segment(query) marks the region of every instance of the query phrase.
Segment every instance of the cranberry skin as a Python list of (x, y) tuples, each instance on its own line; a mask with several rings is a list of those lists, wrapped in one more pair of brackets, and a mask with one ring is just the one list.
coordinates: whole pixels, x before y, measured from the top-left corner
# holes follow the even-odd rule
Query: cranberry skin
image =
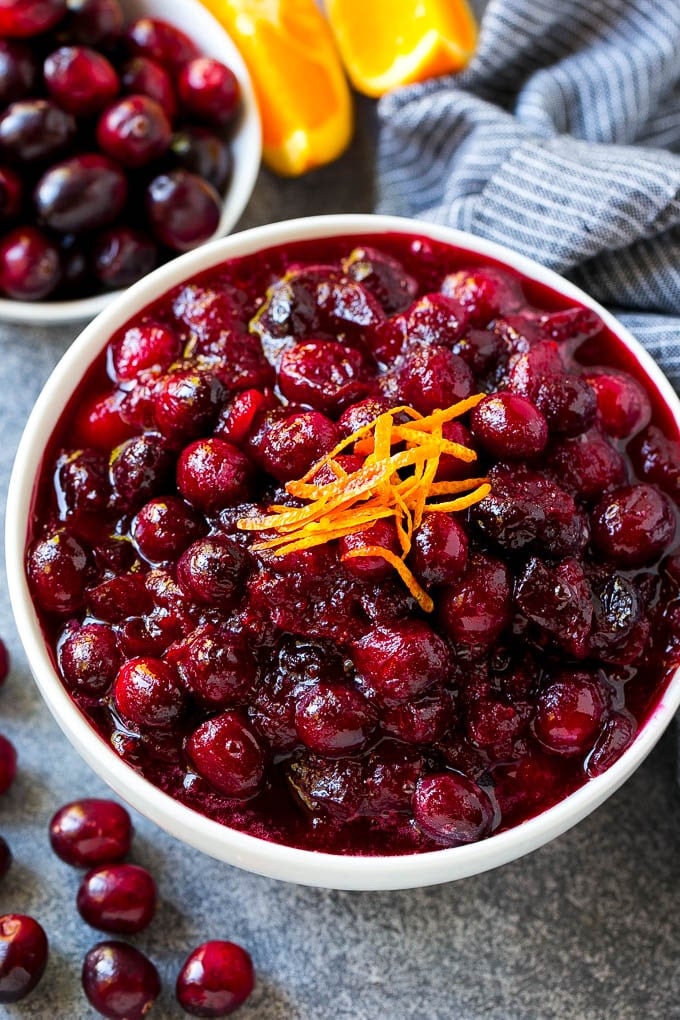
[(564, 671), (539, 694), (534, 722), (535, 735), (545, 750), (555, 755), (569, 756), (583, 753), (592, 747), (604, 721), (606, 712), (606, 701), (601, 683), (586, 672), (569, 673)]
[(607, 721), (600, 734), (586, 762), (586, 773), (591, 778), (600, 775), (613, 765), (632, 742), (637, 732), (637, 722), (630, 716), (623, 713), (614, 713)]
[(427, 415), (438, 409), (444, 409), (471, 395), (474, 389), (474, 378), (471, 371), (463, 359), (442, 346), (420, 344), (411, 349), (404, 357), (398, 375), (398, 389), (403, 400), (422, 414)]
[(123, 288), (127, 287), (153, 270), (158, 263), (158, 252), (156, 244), (149, 236), (140, 231), (124, 226), (111, 227), (96, 239), (93, 253), (94, 259), (94, 274), (101, 286), (108, 290)]
[(138, 56), (127, 62), (121, 70), (121, 84), (123, 92), (130, 95), (141, 95), (149, 97), (161, 106), (170, 122), (176, 117), (177, 106), (173, 84), (170, 75), (161, 65), (146, 57)]
[(416, 296), (418, 289), (417, 281), (407, 273), (399, 261), (381, 251), (367, 247), (354, 248), (342, 263), (343, 271), (367, 290), (382, 306), (388, 315), (399, 313), (409, 306)]
[(90, 870), (84, 877), (78, 890), (76, 903), (78, 911), (85, 922), (102, 931), (121, 934), (135, 934), (147, 927), (153, 918), (156, 908), (156, 887), (153, 878), (145, 868), (131, 864), (106, 864)]
[(74, 612), (83, 605), (88, 558), (84, 548), (77, 539), (64, 530), (58, 530), (48, 537), (39, 541), (33, 546), (28, 559), (28, 572), (34, 597), (43, 610), (62, 615)]
[(413, 699), (435, 685), (441, 686), (448, 678), (450, 670), (450, 660), (445, 642), (426, 623), (416, 620), (410, 620), (397, 623), (390, 627), (379, 627), (370, 631), (352, 646), (352, 657), (363, 688), (372, 693), (385, 705), (394, 705)]
[(346, 570), (360, 579), (371, 582), (378, 582), (390, 576), (394, 569), (384, 558), (377, 556), (348, 557), (347, 554), (371, 546), (378, 546), (386, 549), (398, 557), (402, 554), (395, 523), (390, 520), (379, 520), (368, 527), (338, 539), (338, 549)]
[(0, 638), (0, 688), (4, 685), (9, 674), (10, 664), (10, 659), (6, 644)]
[(330, 415), (338, 414), (347, 404), (354, 402), (367, 392), (365, 360), (359, 351), (334, 341), (314, 341), (296, 345), (284, 351), (280, 362), (278, 379), (280, 391), (290, 401), (310, 406), (317, 410)]
[(58, 249), (41, 231), (33, 227), (19, 227), (7, 233), (0, 243), (0, 290), (8, 297), (18, 300), (36, 301), (48, 296), (55, 290), (61, 279), (61, 271)]
[(500, 392), (486, 397), (473, 409), (471, 416), (471, 429), (473, 434), (486, 450), (500, 458), (522, 458), (536, 456), (545, 448), (548, 438), (548, 425), (545, 417), (531, 401), (520, 395), (508, 392)]
[(90, 868), (94, 866), (114, 863), (126, 856), (130, 849), (133, 831), (130, 816), (123, 806), (111, 800), (95, 798), (85, 798), (65, 805), (58, 810), (51, 819), (49, 830), (50, 844), (55, 854), (68, 865), (79, 868)]
[(11, 1003), (21, 1000), (33, 990), (41, 979), (46, 966), (48, 954), (48, 941), (42, 926), (30, 916), (19, 914), (6, 914), (0, 917), (0, 1003)]
[(29, 38), (47, 31), (59, 23), (66, 13), (66, 0), (13, 0), (0, 6), (0, 36), (15, 38)]
[(174, 71), (200, 55), (197, 46), (187, 35), (173, 25), (161, 20), (145, 17), (135, 21), (128, 26), (125, 33), (125, 40), (127, 48), (130, 53), (147, 57)]
[(493, 821), (493, 810), (487, 794), (478, 784), (464, 776), (453, 772), (440, 772), (423, 777), (418, 781), (413, 798), (413, 811), (416, 824), (428, 836), (445, 846), (456, 846), (474, 842), (483, 838), (490, 833)]
[(670, 501), (666, 495), (653, 486), (646, 484), (625, 486), (602, 498), (591, 514), (592, 541), (600, 553), (616, 564), (625, 567), (638, 567), (656, 560), (672, 542), (676, 533), (676, 518)]
[(225, 610), (239, 596), (245, 565), (244, 553), (239, 544), (228, 536), (214, 536), (197, 540), (185, 551), (179, 561), (177, 569), (177, 578), (181, 586), (191, 598), (209, 605), (218, 605)]
[(434, 690), (415, 700), (391, 707), (381, 714), (381, 725), (383, 730), (402, 741), (414, 744), (432, 744), (440, 740), (453, 722), (453, 708), (450, 695), (444, 690)]
[(173, 646), (172, 660), (187, 691), (201, 707), (211, 710), (218, 710), (247, 702), (257, 676), (257, 666), (244, 637), (212, 624), (207, 624), (198, 628), (179, 646)]
[(169, 439), (193, 439), (210, 431), (226, 398), (226, 389), (217, 377), (210, 373), (187, 370), (173, 373), (165, 378), (158, 387), (154, 400), (154, 411), (157, 424), (161, 432)]
[(185, 699), (174, 669), (162, 660), (149, 657), (139, 657), (127, 661), (121, 668), (114, 683), (113, 696), (116, 708), (125, 720), (145, 728), (167, 729), (175, 725), (183, 713)]
[(240, 88), (237, 78), (231, 69), (217, 60), (207, 57), (200, 57), (189, 62), (180, 70), (178, 81), (178, 92), (180, 103), (186, 113), (192, 117), (216, 127), (224, 127), (233, 120), (240, 102)]
[(15, 172), (6, 167), (0, 167), (0, 221), (5, 221), (13, 219), (19, 215), (22, 206), (23, 188), (21, 180)]
[(254, 970), (250, 955), (240, 946), (232, 942), (215, 940), (204, 943), (195, 949), (185, 961), (179, 973), (176, 984), (176, 997), (182, 1009), (189, 1015), (206, 1018), (220, 1018), (230, 1014), (246, 1001), (254, 987)]
[(27, 99), (11, 103), (0, 117), (0, 153), (5, 158), (22, 165), (51, 158), (59, 154), (71, 141), (75, 135), (76, 125), (73, 117), (48, 100), (40, 99)]
[(265, 756), (256, 736), (242, 713), (235, 711), (226, 711), (200, 725), (189, 738), (186, 748), (189, 759), (196, 771), (221, 793), (230, 798), (245, 800), (257, 793), (263, 782), (265, 771)]
[(194, 442), (184, 449), (178, 461), (177, 470), (177, 484), (181, 493), (189, 503), (207, 513), (215, 513), (224, 508), (249, 500), (253, 470), (251, 462), (235, 445), (218, 438), (209, 438)]
[(82, 974), (82, 983), (85, 994), (92, 1007), (109, 1020), (142, 1020), (152, 1008), (161, 991), (161, 985), (158, 973), (152, 962), (136, 948), (123, 942), (113, 940), (99, 943), (89, 950), (84, 959)]
[(45, 61), (43, 70), (45, 83), (50, 96), (63, 110), (76, 116), (90, 116), (100, 111), (117, 95), (119, 87), (118, 77), (111, 63), (102, 55), (94, 50), (83, 47), (62, 47), (49, 55)]
[(128, 508), (136, 507), (155, 496), (169, 485), (173, 473), (174, 458), (161, 438), (149, 432), (141, 436), (130, 439), (114, 449), (110, 457), (109, 478), (117, 502)]
[(38, 65), (29, 46), (5, 39), (0, 39), (0, 106), (5, 106), (17, 100), (27, 98), (34, 89), (39, 72)]
[(448, 513), (425, 513), (419, 528), (415, 531), (411, 556), (411, 565), (419, 579), (426, 585), (439, 585), (453, 582), (463, 573), (467, 564), (468, 540), (465, 530), (458, 520)]
[(72, 44), (109, 50), (118, 40), (122, 32), (124, 21), (122, 10), (117, 0), (68, 0), (68, 13), (65, 22), (61, 27), (59, 35)]
[(628, 438), (641, 430), (648, 425), (651, 417), (651, 406), (648, 395), (643, 387), (636, 379), (624, 372), (616, 370), (608, 370), (604, 372), (589, 372), (584, 379), (595, 391), (602, 426), (605, 432), (617, 438)]
[(339, 434), (337, 427), (329, 418), (316, 411), (294, 413), (281, 420), (274, 420), (265, 427), (264, 435), (253, 451), (260, 466), (279, 481), (283, 482), (303, 476), (316, 462), (337, 445)]
[(605, 436), (594, 430), (576, 438), (564, 441), (551, 449), (548, 459), (548, 466), (561, 485), (571, 493), (586, 501), (598, 498), (605, 492), (626, 482), (627, 478), (626, 463), (621, 453), (615, 449)]
[(466, 572), (461, 580), (443, 590), (439, 600), (439, 618), (442, 628), (454, 642), (458, 654), (464, 658), (475, 658), (491, 647), (510, 619), (510, 576), (507, 566), (501, 561), (482, 554), (476, 554), (470, 558)]
[(81, 626), (69, 633), (60, 645), (58, 654), (59, 666), (66, 683), (72, 691), (96, 697), (106, 693), (116, 676), (120, 666), (121, 658), (114, 632), (109, 626), (99, 623), (89, 623)]
[(158, 175), (149, 184), (146, 197), (146, 212), (153, 231), (161, 242), (176, 251), (184, 252), (196, 247), (212, 237), (218, 227), (221, 214), (221, 198), (215, 188), (204, 179), (183, 169)]
[(133, 520), (131, 526), (131, 534), (141, 554), (152, 563), (163, 562), (176, 559), (195, 539), (205, 533), (205, 523), (178, 497), (169, 496), (154, 498), (144, 505)]
[(364, 747), (375, 725), (375, 717), (366, 699), (353, 687), (345, 683), (321, 681), (307, 690), (296, 703), (295, 718), (296, 731), (300, 740), (311, 750), (329, 757), (339, 757), (356, 752)]
[(175, 162), (182, 168), (203, 178), (219, 192), (223, 192), (231, 178), (233, 166), (233, 158), (228, 144), (219, 134), (201, 126), (184, 127), (173, 135), (170, 145), (170, 149)]
[(12, 864), (13, 856), (10, 848), (4, 837), (0, 836), (0, 882), (6, 876)]
[(4, 736), (0, 734), (0, 795), (5, 794), (11, 786), (16, 776), (17, 766), (17, 753), (12, 743)]
[(104, 155), (87, 153), (54, 165), (40, 178), (34, 193), (34, 201), (40, 220), (54, 230), (63, 233), (79, 233), (104, 227), (117, 218), (127, 200), (127, 181), (121, 169)]

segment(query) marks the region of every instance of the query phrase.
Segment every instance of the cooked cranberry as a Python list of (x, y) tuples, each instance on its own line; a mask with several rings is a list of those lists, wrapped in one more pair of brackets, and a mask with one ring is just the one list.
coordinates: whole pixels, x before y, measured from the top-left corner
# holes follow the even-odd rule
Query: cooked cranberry
[(247, 501), (250, 492), (253, 469), (251, 462), (235, 445), (218, 438), (209, 438), (194, 442), (183, 450), (177, 464), (177, 484), (181, 493), (189, 503), (207, 513), (214, 513), (227, 506)]
[(200, 57), (186, 63), (180, 71), (177, 84), (180, 103), (184, 111), (192, 117), (218, 127), (228, 125), (235, 116), (240, 100), (240, 90), (237, 78), (229, 67), (214, 59), (207, 57)]
[(74, 118), (47, 99), (26, 99), (11, 103), (0, 117), (0, 152), (5, 158), (23, 164), (51, 158), (62, 152), (74, 137), (76, 129)]
[(50, 842), (53, 850), (61, 860), (74, 867), (92, 867), (96, 865), (109, 864), (120, 860), (129, 852), (132, 835), (132, 827), (129, 814), (123, 806), (111, 800), (86, 798), (65, 805), (57, 811), (50, 822), (49, 831)]
[(194, 630), (180, 645), (175, 646), (171, 652), (172, 661), (186, 689), (202, 707), (210, 709), (223, 709), (247, 701), (257, 675), (256, 663), (243, 635), (233, 633), (225, 628), (212, 624), (206, 624)]
[(114, 632), (109, 626), (99, 623), (90, 623), (70, 629), (59, 647), (59, 666), (69, 688), (77, 692), (97, 697), (107, 692), (117, 674), (121, 659)]
[(391, 576), (393, 568), (385, 559), (378, 555), (348, 557), (348, 553), (357, 552), (371, 546), (378, 546), (397, 556), (402, 554), (395, 524), (390, 520), (379, 520), (369, 526), (340, 538), (338, 545), (340, 557), (349, 572), (363, 580), (376, 582)]
[(13, 2), (4, 4), (0, 10), (0, 35), (11, 37), (33, 37), (52, 28), (63, 18), (66, 11), (66, 0), (13, 0)]
[(170, 374), (162, 381), (157, 390), (154, 402), (155, 416), (160, 431), (170, 439), (184, 438), (191, 439), (209, 432), (226, 397), (226, 391), (222, 383), (212, 373), (187, 370)]
[(418, 288), (417, 281), (407, 273), (399, 262), (387, 254), (374, 248), (362, 246), (354, 249), (342, 264), (345, 272), (369, 291), (380, 303), (389, 316), (402, 311), (415, 299)]
[(10, 913), (0, 917), (0, 1003), (11, 1003), (21, 1000), (33, 990), (42, 978), (46, 966), (48, 954), (48, 941), (42, 926), (30, 916)]
[(593, 595), (593, 624), (589, 642), (590, 652), (605, 662), (619, 662), (632, 661), (635, 657), (637, 641), (635, 632), (642, 621), (643, 605), (635, 585), (621, 574), (607, 571), (602, 574), (594, 573), (590, 577), (590, 584)]
[(576, 438), (565, 440), (551, 449), (548, 459), (548, 463), (559, 482), (565, 489), (584, 500), (590, 500), (598, 497), (603, 493), (624, 483), (627, 477), (625, 460), (605, 436), (594, 430)]
[(96, 512), (107, 509), (110, 494), (107, 476), (107, 465), (105, 456), (97, 450), (77, 450), (60, 457), (54, 479), (55, 488), (61, 516), (80, 511)]
[(272, 394), (264, 393), (259, 390), (251, 388), (237, 393), (223, 408), (213, 432), (216, 436), (238, 446), (246, 442), (260, 417), (269, 410), (278, 405), (278, 401)]
[(368, 797), (365, 772), (362, 761), (353, 757), (333, 760), (308, 751), (291, 759), (287, 767), (287, 778), (293, 793), (311, 815), (328, 815), (332, 818), (344, 822), (358, 817), (366, 810)]
[(157, 246), (150, 237), (141, 231), (125, 226), (110, 227), (96, 239), (93, 253), (94, 261), (94, 274), (101, 285), (107, 290), (127, 287), (155, 268), (158, 258)]
[(649, 398), (644, 388), (636, 379), (624, 372), (616, 370), (609, 370), (605, 372), (589, 371), (585, 376), (586, 381), (595, 391), (600, 418), (604, 431), (617, 438), (627, 438), (635, 434), (648, 425), (651, 417), (651, 406)]
[(0, 39), (0, 105), (5, 106), (17, 100), (27, 98), (34, 89), (39, 72), (38, 65), (28, 45), (5, 39)]
[(137, 56), (128, 61), (121, 69), (120, 78), (123, 93), (130, 95), (141, 95), (149, 97), (161, 106), (170, 122), (175, 118), (177, 105), (173, 83), (169, 73), (164, 67), (147, 57)]
[(6, 793), (13, 783), (16, 776), (17, 766), (17, 753), (12, 743), (4, 736), (0, 734), (0, 795)]
[(234, 601), (238, 595), (245, 565), (243, 550), (230, 536), (215, 536), (201, 539), (189, 546), (180, 558), (177, 569), (177, 576), (181, 586), (189, 595), (198, 601), (210, 604), (219, 604), (221, 608), (225, 608)]
[(467, 569), (461, 580), (443, 589), (439, 601), (439, 619), (444, 630), (454, 642), (458, 654), (463, 658), (477, 657), (490, 648), (510, 620), (510, 576), (507, 566), (499, 560), (477, 553), (470, 557)]
[(404, 332), (404, 343), (408, 345), (415, 342), (427, 345), (438, 345), (450, 348), (461, 338), (468, 325), (467, 313), (457, 301), (440, 293), (432, 293), (420, 298), (401, 316), (393, 320), (395, 324), (399, 321)]
[(152, 962), (135, 947), (119, 941), (100, 942), (89, 950), (84, 959), (82, 974), (82, 983), (85, 994), (92, 1007), (109, 1020), (142, 1020), (149, 1013), (160, 993), (161, 985), (158, 973)]
[(486, 749), (499, 757), (511, 755), (513, 744), (525, 729), (527, 721), (527, 713), (519, 711), (517, 707), (496, 695), (472, 699), (466, 707), (466, 730), (469, 740), (474, 746)]
[(131, 525), (131, 534), (141, 554), (150, 562), (162, 562), (176, 558), (197, 538), (205, 533), (205, 526), (201, 518), (179, 497), (154, 497), (139, 510)]
[(181, 968), (176, 982), (176, 996), (181, 1008), (192, 1016), (205, 1017), (224, 1017), (235, 1011), (250, 995), (254, 986), (254, 973), (251, 957), (241, 946), (229, 941), (210, 941), (204, 943), (191, 952)]
[(73, 44), (109, 50), (118, 40), (121, 34), (124, 20), (122, 10), (117, 0), (67, 0), (68, 6), (67, 17), (60, 27), (60, 35)]
[(61, 274), (58, 250), (45, 234), (33, 227), (18, 227), (5, 235), (0, 243), (0, 290), (8, 297), (20, 300), (38, 300), (46, 297), (55, 290), (60, 280)]
[(251, 445), (258, 463), (269, 473), (282, 482), (303, 476), (324, 454), (329, 452), (338, 442), (339, 433), (334, 423), (319, 411), (294, 412), (283, 419), (276, 419), (264, 425), (261, 437), (255, 436)]
[(140, 614), (151, 610), (151, 602), (145, 584), (145, 577), (139, 572), (123, 573), (108, 579), (89, 589), (87, 601), (93, 615), (107, 622), (114, 623), (120, 622), (128, 614)]
[(198, 126), (190, 126), (182, 128), (173, 134), (170, 145), (172, 156), (180, 167), (205, 179), (219, 192), (223, 192), (232, 174), (233, 160), (228, 143), (220, 135), (206, 127)]
[(654, 561), (673, 540), (676, 532), (676, 517), (668, 497), (653, 486), (645, 484), (625, 486), (602, 498), (593, 511), (591, 518), (593, 543), (600, 552), (614, 563), (627, 567), (637, 567)]
[(350, 405), (338, 418), (337, 425), (343, 436), (348, 436), (360, 429), (373, 423), (377, 417), (390, 409), (390, 403), (383, 398), (378, 396), (371, 396)]
[(367, 692), (373, 692), (386, 705), (399, 703), (410, 700), (435, 685), (443, 685), (448, 678), (450, 667), (449, 655), (444, 641), (426, 623), (416, 620), (408, 620), (389, 627), (376, 628), (354, 643), (352, 653), (353, 661)]
[(88, 559), (86, 551), (76, 538), (64, 530), (58, 530), (48, 537), (37, 542), (30, 552), (28, 560), (28, 571), (34, 596), (43, 609), (53, 613), (66, 614), (73, 612), (83, 604)]
[(639, 435), (635, 437), (629, 445), (627, 450), (637, 474), (645, 481), (656, 485), (671, 496), (676, 502), (680, 502), (680, 441), (669, 438), (656, 425), (651, 425)]
[(471, 395), (474, 389), (474, 381), (471, 371), (462, 359), (443, 346), (419, 344), (413, 347), (404, 357), (398, 374), (398, 387), (402, 399), (421, 413), (427, 415), (438, 409), (444, 409)]
[(329, 757), (341, 757), (355, 752), (364, 746), (375, 725), (375, 718), (366, 700), (355, 687), (342, 682), (326, 682), (322, 681), (309, 688), (298, 701), (295, 712), (295, 727), (300, 740), (311, 750)]
[(91, 396), (78, 408), (74, 431), (79, 442), (84, 446), (90, 446), (108, 452), (129, 438), (135, 431), (122, 416), (124, 394), (116, 391), (102, 396)]
[(586, 773), (591, 778), (600, 775), (613, 765), (630, 745), (637, 732), (637, 725), (634, 719), (627, 714), (619, 713), (614, 713), (606, 722), (586, 762)]
[(597, 400), (593, 388), (576, 376), (563, 374), (545, 377), (538, 386), (532, 398), (536, 406), (545, 416), (551, 433), (572, 437), (582, 434), (594, 424), (597, 416)]
[(118, 93), (119, 85), (118, 77), (111, 63), (101, 54), (89, 48), (70, 46), (58, 49), (49, 55), (44, 64), (44, 80), (51, 98), (63, 109), (76, 116), (90, 116), (104, 108)]
[(468, 329), (463, 337), (453, 344), (452, 351), (463, 359), (475, 375), (482, 375), (504, 362), (506, 355), (505, 345), (497, 333), (491, 330)]
[(205, 180), (195, 174), (183, 169), (179, 169), (155, 177), (148, 186), (146, 198), (147, 215), (153, 231), (161, 242), (176, 251), (188, 251), (209, 239), (217, 230), (221, 213), (221, 199), (214, 187)]
[(591, 591), (579, 560), (572, 558), (555, 565), (545, 563), (536, 557), (531, 557), (516, 579), (514, 595), (517, 606), (527, 619), (540, 628), (543, 641), (550, 635), (562, 649), (576, 658), (584, 658), (588, 652), (593, 613)]
[(166, 326), (152, 321), (138, 326), (129, 327), (122, 336), (111, 345), (111, 361), (117, 379), (123, 382), (133, 382), (139, 374), (146, 370), (166, 370), (181, 354), (181, 343), (176, 334)]
[(6, 644), (1, 638), (0, 640), (0, 688), (3, 686), (9, 674), (10, 664), (10, 659)]
[(606, 708), (605, 694), (598, 675), (583, 671), (571, 672), (564, 670), (539, 694), (534, 724), (536, 736), (544, 748), (551, 753), (568, 756), (585, 752), (592, 746), (605, 718)]
[(19, 215), (22, 206), (23, 188), (20, 177), (13, 171), (6, 167), (0, 167), (0, 221), (5, 222), (15, 218)]
[(506, 375), (508, 388), (512, 391), (534, 400), (543, 384), (553, 382), (563, 377), (567, 370), (561, 350), (555, 342), (539, 342), (534, 346), (516, 353), (510, 358)]
[(338, 414), (343, 407), (357, 400), (368, 391), (366, 362), (359, 351), (334, 341), (314, 341), (296, 345), (283, 352), (279, 367), (279, 386), (283, 395), (291, 401), (310, 406), (329, 415)]
[(461, 270), (445, 277), (441, 289), (444, 294), (456, 300), (466, 311), (472, 325), (484, 327), (500, 313), (510, 312), (520, 308), (523, 302), (521, 289), (518, 281), (503, 271), (489, 267), (471, 270)]
[(247, 799), (257, 793), (263, 781), (265, 769), (265, 757), (257, 738), (243, 715), (236, 711), (227, 711), (205, 722), (197, 728), (188, 740), (186, 748), (189, 759), (198, 773), (224, 795), (237, 799)]
[(0, 881), (6, 876), (12, 864), (13, 856), (9, 845), (4, 837), (0, 836)]
[(430, 585), (446, 584), (455, 581), (464, 571), (467, 563), (468, 543), (467, 535), (461, 523), (450, 514), (430, 512), (425, 514), (419, 528), (415, 531), (411, 556), (411, 564), (418, 578), (424, 583)]
[(427, 693), (418, 699), (390, 707), (383, 712), (381, 718), (381, 727), (388, 733), (408, 743), (434, 744), (442, 737), (453, 721), (453, 708), (450, 695), (443, 689)]
[(440, 772), (419, 779), (413, 798), (413, 809), (415, 822), (424, 833), (443, 845), (454, 846), (470, 843), (483, 838), (489, 834), (493, 820), (493, 810), (487, 794), (478, 784), (464, 776), (453, 772)]
[(173, 25), (161, 20), (145, 17), (139, 19), (128, 25), (125, 33), (126, 45), (131, 53), (148, 57), (173, 71), (177, 70), (183, 65), (199, 56), (198, 50), (194, 42), (184, 33)]
[[(450, 453), (444, 453), (440, 458), (435, 478), (435, 482), (467, 479), (475, 470), (476, 459), (471, 460), (465, 460)], [(442, 430), (442, 437), (449, 442), (458, 444), (476, 452), (476, 444), (469, 430), (458, 419), (443, 423)]]
[(161, 438), (153, 433), (148, 433), (128, 440), (113, 450), (110, 457), (109, 478), (117, 498), (125, 507), (134, 507), (144, 503), (164, 489), (172, 478), (174, 462), (174, 458)]
[(125, 934), (135, 934), (146, 928), (153, 918), (156, 907), (156, 887), (153, 878), (145, 868), (131, 864), (105, 864), (91, 870), (84, 876), (77, 894), (77, 908), (84, 921), (93, 927), (106, 932)]
[(548, 427), (545, 417), (531, 401), (517, 394), (506, 392), (501, 392), (485, 397), (474, 409), (471, 416), (471, 428), (474, 435), (486, 450), (498, 457), (522, 458), (535, 456), (545, 448), (548, 438)]
[(142, 727), (155, 728), (165, 728), (172, 727), (182, 715), (184, 706), (184, 697), (174, 669), (162, 660), (149, 657), (139, 657), (127, 661), (120, 669), (113, 687), (113, 696), (116, 707), (124, 719)]
[(603, 325), (602, 321), (597, 313), (589, 308), (574, 307), (548, 313), (542, 313), (533, 316), (542, 336), (551, 341), (555, 341), (568, 347), (569, 352), (573, 352), (581, 343), (596, 336), (602, 331)]
[(54, 165), (39, 180), (34, 193), (34, 200), (37, 212), (42, 222), (56, 231), (66, 233), (78, 233), (106, 226), (118, 217), (127, 199), (127, 181), (120, 167), (105, 156), (94, 153), (86, 153)]

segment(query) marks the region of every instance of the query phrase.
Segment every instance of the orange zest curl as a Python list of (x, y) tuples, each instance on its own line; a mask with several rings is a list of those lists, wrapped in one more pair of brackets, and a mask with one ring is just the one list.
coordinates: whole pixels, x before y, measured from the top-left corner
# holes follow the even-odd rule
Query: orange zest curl
[[(301, 478), (286, 483), (289, 496), (308, 501), (301, 507), (271, 505), (268, 515), (238, 520), (239, 530), (274, 532), (254, 544), (254, 550), (271, 550), (278, 556), (310, 548), (364, 530), (380, 519), (394, 518), (401, 550), (401, 556), (377, 544), (346, 552), (342, 559), (379, 556), (392, 566), (423, 610), (430, 613), (435, 606), (405, 562), (411, 549), (413, 534), (420, 526), (426, 512), (460, 512), (486, 497), (492, 489), (486, 477), (476, 477), (453, 481), (436, 481), (441, 455), (450, 455), (467, 463), (477, 460), (475, 450), (443, 438), (443, 425), (473, 409), (486, 394), (478, 394), (424, 417), (408, 406), (400, 406), (382, 414), (344, 439)], [(364, 457), (364, 462), (358, 470), (348, 473), (335, 459), (348, 451)], [(322, 468), (328, 468), (334, 480), (322, 483), (315, 480)], [(395, 425), (395, 418), (410, 419)]]

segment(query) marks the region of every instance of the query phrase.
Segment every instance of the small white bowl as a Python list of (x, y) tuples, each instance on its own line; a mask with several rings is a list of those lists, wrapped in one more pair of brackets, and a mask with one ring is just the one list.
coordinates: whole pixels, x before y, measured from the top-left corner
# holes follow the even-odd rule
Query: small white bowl
[[(214, 238), (223, 237), (231, 231), (243, 212), (251, 196), (260, 166), (262, 145), (260, 116), (249, 74), (239, 51), (226, 31), (198, 0), (119, 0), (127, 22), (146, 16), (168, 21), (184, 31), (197, 45), (203, 54), (221, 61), (232, 69), (238, 80), (242, 96), (241, 113), (231, 141), (233, 172), (225, 190), (220, 220)], [(124, 292), (113, 291), (79, 299), (57, 301), (25, 302), (0, 298), (0, 321), (44, 325), (90, 320)]]
[(558, 836), (594, 810), (626, 780), (656, 744), (680, 705), (680, 668), (675, 673), (635, 740), (609, 770), (541, 814), (479, 843), (414, 855), (371, 857), (330, 855), (271, 843), (221, 825), (172, 799), (134, 771), (97, 735), (69, 697), (52, 664), (27, 585), (24, 556), (35, 483), (48, 440), (85, 369), (104, 348), (112, 334), (132, 316), (173, 287), (200, 272), (229, 259), (295, 241), (342, 235), (379, 235), (389, 232), (418, 234), (503, 262), (531, 279), (555, 289), (567, 298), (593, 308), (631, 353), (658, 390), (680, 429), (680, 401), (652, 358), (620, 323), (578, 288), (542, 266), (499, 245), (456, 230), (395, 217), (360, 215), (336, 215), (289, 221), (252, 229), (197, 249), (164, 266), (134, 285), (81, 333), (54, 370), (32, 412), (18, 450), (10, 484), (6, 518), (6, 551), (9, 591), (18, 628), (33, 674), (45, 701), (68, 738), (94, 771), (121, 797), (174, 836), (220, 860), (263, 875), (306, 885), (353, 890), (381, 890), (426, 886), (478, 874), (518, 858)]

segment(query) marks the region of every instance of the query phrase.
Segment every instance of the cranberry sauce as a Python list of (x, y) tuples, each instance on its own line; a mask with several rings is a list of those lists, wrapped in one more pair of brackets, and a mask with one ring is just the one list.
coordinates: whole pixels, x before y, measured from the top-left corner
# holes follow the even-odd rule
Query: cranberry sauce
[[(30, 527), (27, 572), (49, 646), (65, 687), (87, 719), (124, 760), (168, 794), (213, 819), (268, 840), (337, 853), (379, 854), (420, 852), (479, 840), (533, 816), (607, 769), (633, 740), (680, 659), (680, 561), (675, 545), (680, 483), (680, 445), (668, 408), (595, 313), (488, 260), (421, 238), (391, 235), (299, 243), (233, 260), (174, 289), (122, 327), (83, 378), (48, 444)], [(491, 492), (464, 512), (427, 512), (415, 534), (405, 565), (429, 598), (418, 602), (392, 565), (371, 547), (400, 553), (396, 523), (388, 517), (332, 541), (278, 556), (237, 522), (262, 515), (273, 505), (301, 506), (285, 489), (344, 439), (389, 410), (406, 404), (424, 417), (480, 392), (488, 394), (470, 412), (443, 425), (443, 439), (475, 450), (478, 460), (466, 464), (451, 445), (440, 457), (434, 483), (488, 476)], [(366, 443), (347, 447), (337, 459), (336, 475), (362, 469)]]

